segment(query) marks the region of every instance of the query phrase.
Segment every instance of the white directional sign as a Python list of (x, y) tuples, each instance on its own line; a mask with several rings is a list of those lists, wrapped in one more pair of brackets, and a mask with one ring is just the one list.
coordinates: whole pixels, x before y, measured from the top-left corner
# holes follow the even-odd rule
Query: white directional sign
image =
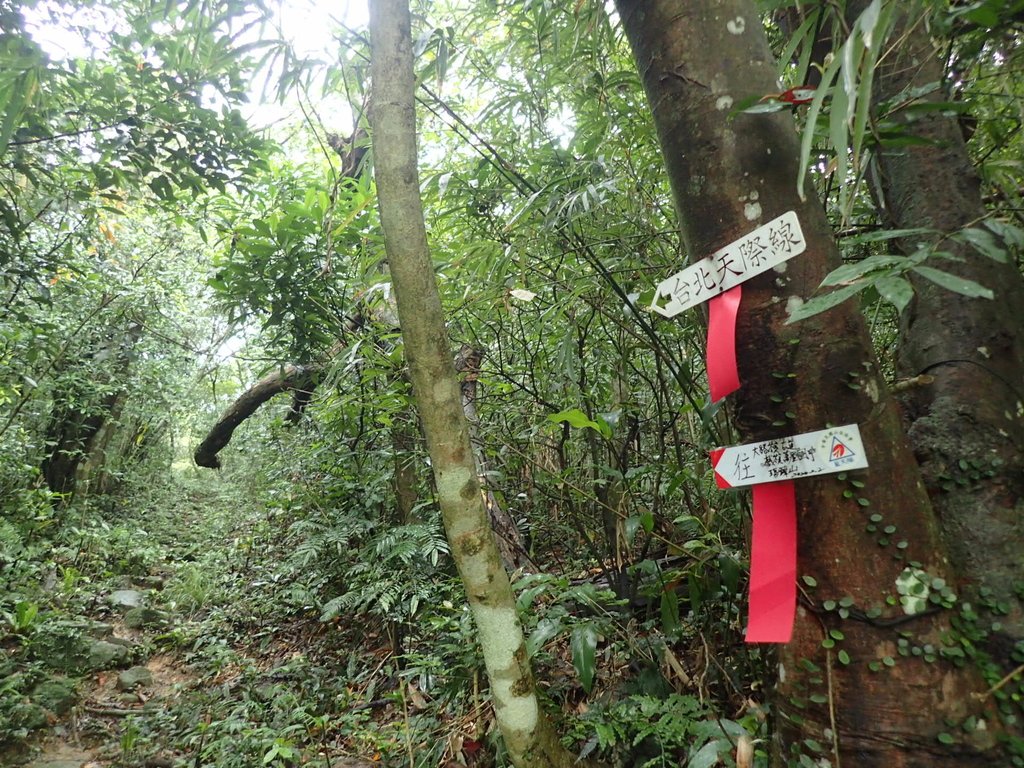
[(803, 252), (807, 247), (796, 213), (789, 211), (712, 254), (661, 282), (656, 289), (652, 309), (665, 317), (673, 317), (688, 308), (700, 304), (749, 279)]
[(754, 485), (802, 477), (866, 468), (868, 463), (858, 426), (853, 424), (758, 443), (715, 449), (711, 454), (717, 484), (723, 488)]

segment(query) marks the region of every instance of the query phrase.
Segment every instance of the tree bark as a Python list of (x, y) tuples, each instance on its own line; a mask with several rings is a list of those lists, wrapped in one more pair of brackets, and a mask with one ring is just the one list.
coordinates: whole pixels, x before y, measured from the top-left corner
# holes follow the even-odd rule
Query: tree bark
[(381, 220), (413, 388), (431, 458), (441, 510), (453, 557), (460, 573), (476, 625), (490, 684), (496, 718), (514, 765), (553, 768), (576, 765), (575, 757), (562, 748), (548, 718), (541, 709), (510, 584), (501, 562), (483, 499), (447, 336), (439, 294), (428, 249), (418, 183), (411, 28), (408, 0), (375, 0), (370, 3), (371, 70), (373, 90), (370, 117)]
[[(791, 118), (783, 113), (729, 116), (730, 107), (744, 98), (778, 91), (775, 68), (755, 5), (745, 0), (616, 0), (651, 105), (688, 252), (699, 259), (789, 209), (797, 212), (808, 246), (805, 254), (745, 283), (737, 330), (737, 349), (742, 387), (733, 400), (733, 418), (745, 442), (816, 430), (831, 424), (858, 422), (872, 466), (854, 478), (865, 485), (858, 489), (838, 475), (796, 480), (799, 535), (798, 568), (817, 585), (801, 597), (793, 640), (779, 650), (780, 672), (775, 690), (779, 762), (797, 761), (800, 757), (860, 768), (993, 765), (992, 729), (966, 732), (958, 727), (981, 707), (971, 694), (985, 690), (977, 670), (898, 651), (902, 639), (917, 647), (941, 647), (951, 628), (949, 612), (928, 612), (909, 617), (892, 604), (898, 579), (911, 562), (919, 563), (928, 578), (954, 583), (939, 529), (895, 405), (880, 374), (859, 308), (850, 302), (796, 325), (786, 325), (787, 311), (810, 295), (829, 271), (839, 264), (839, 254), (820, 203), (799, 200), (794, 183), (800, 149)], [(846, 620), (825, 605), (846, 597), (854, 600)], [(835, 651), (821, 647), (831, 629), (843, 633)], [(868, 517), (881, 514), (886, 536)], [(955, 731), (955, 745), (942, 744), (946, 731)], [(839, 649), (850, 662), (838, 662)]]
[[(90, 455), (98, 437), (110, 420), (116, 418), (125, 398), (124, 382), (130, 370), (133, 351), (142, 334), (143, 325), (132, 322), (124, 332), (124, 337), (112, 339), (102, 348), (87, 356), (82, 366), (95, 365), (96, 358), (113, 355), (115, 370), (99, 375), (100, 384), (75, 382), (70, 391), (62, 391), (55, 394), (54, 413), (47, 431), (47, 441), (52, 447), (50, 453), (42, 461), (41, 469), (49, 489), (56, 495), (55, 503), (65, 507), (75, 495), (80, 466)], [(108, 392), (95, 402), (96, 386), (107, 387)], [(79, 375), (85, 376), (84, 369)]]
[[(266, 376), (239, 396), (218, 420), (194, 452), (193, 459), (198, 466), (208, 468), (219, 468), (221, 464), (218, 454), (230, 441), (236, 428), (266, 402), (277, 394), (290, 391), (294, 392), (299, 405), (304, 407), (316, 385), (321, 366), (287, 364)], [(290, 413), (296, 413), (296, 402)]]
[[(938, 260), (933, 266), (979, 283), (993, 291), (995, 300), (963, 297), (911, 273), (915, 296), (902, 317), (897, 361), (899, 374), (907, 379), (927, 374), (926, 384), (909, 389), (901, 397), (914, 450), (955, 562), (967, 580), (973, 604), (995, 610), (1003, 629), (991, 633), (987, 646), (1006, 672), (1019, 663), (1010, 657), (1016, 643), (1024, 641), (1024, 612), (1017, 592), (1024, 583), (1024, 420), (1024, 284), (1014, 252), (1001, 263), (947, 237), (967, 227), (980, 226), (986, 215), (979, 178), (971, 162), (957, 118), (939, 111), (907, 110), (912, 103), (945, 101), (943, 67), (923, 19), (926, 10), (918, 3), (907, 3), (897, 19), (892, 39), (902, 41), (875, 71), (874, 105), (888, 102), (885, 119), (898, 122), (906, 134), (924, 141), (913, 145), (878, 148), (876, 157), (883, 218), (894, 228), (933, 227), (939, 235), (900, 243), (907, 256), (922, 242), (953, 254), (960, 261)], [(935, 84), (935, 91), (910, 99), (908, 92)], [(848, 7), (848, 13), (859, 13), (868, 3), (858, 0)]]
[[(220, 417), (194, 452), (193, 458), (197, 466), (216, 469), (222, 466), (218, 455), (229, 443), (236, 428), (275, 395), (285, 392), (293, 392), (292, 406), (285, 420), (293, 423), (298, 421), (310, 401), (319, 381), (324, 366), (321, 362), (306, 365), (286, 364), (263, 378), (243, 393)], [(360, 329), (365, 321), (362, 313), (345, 319), (344, 332), (349, 335)], [(348, 341), (343, 337), (326, 353), (329, 361), (347, 347)]]
[(415, 511), (418, 498), (419, 474), (417, 470), (417, 441), (420, 435), (416, 424), (403, 419), (396, 421), (391, 430), (393, 461), (392, 486), (395, 494), (396, 512), (395, 524), (406, 525), (420, 521)]

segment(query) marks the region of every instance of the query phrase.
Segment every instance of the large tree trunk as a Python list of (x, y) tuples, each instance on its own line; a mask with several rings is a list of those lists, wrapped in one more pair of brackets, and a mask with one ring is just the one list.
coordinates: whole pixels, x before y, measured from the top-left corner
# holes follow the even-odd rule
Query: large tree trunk
[[(1024, 280), (1013, 252), (1002, 263), (946, 237), (966, 227), (979, 226), (986, 215), (978, 176), (971, 163), (957, 118), (936, 110), (906, 109), (919, 101), (945, 102), (943, 67), (921, 16), (926, 12), (919, 3), (909, 3), (896, 24), (892, 38), (903, 41), (880, 65), (874, 79), (876, 104), (902, 97), (904, 105), (887, 107), (886, 118), (900, 122), (906, 134), (923, 142), (879, 149), (876, 154), (883, 215), (893, 228), (930, 227), (940, 232), (928, 243), (961, 259), (936, 261), (933, 266), (976, 282), (994, 291), (994, 300), (970, 298), (949, 291), (911, 273), (915, 296), (901, 319), (898, 365), (901, 375), (910, 379), (927, 373), (926, 384), (908, 390), (901, 397), (910, 426), (909, 435), (955, 562), (967, 579), (971, 600), (981, 609), (997, 607), (1002, 629), (990, 635), (988, 646), (1007, 672), (1020, 662), (1011, 658), (1015, 643), (1024, 640), (1024, 614), (1017, 592), (1024, 581), (1024, 420), (1021, 413), (1024, 385)], [(909, 91), (923, 92), (929, 84), (936, 89), (916, 99), (906, 97)], [(924, 238), (901, 244), (909, 255)], [(868, 3), (858, 0), (847, 10), (857, 12)]]
[[(96, 358), (113, 357), (114, 370), (93, 375), (99, 380), (87, 381), (83, 370), (81, 381), (75, 380), (69, 391), (61, 391), (55, 394), (54, 412), (47, 430), (47, 442), (52, 447), (40, 466), (48, 487), (55, 495), (56, 504), (63, 505), (69, 504), (77, 489), (80, 467), (92, 453), (98, 437), (111, 420), (115, 419), (124, 404), (124, 384), (130, 370), (133, 351), (142, 334), (142, 324), (132, 322), (125, 331), (123, 337), (112, 339), (101, 349), (83, 361), (82, 367), (95, 363)], [(100, 398), (95, 397), (98, 387), (108, 390)]]
[(127, 400), (127, 392), (122, 390), (111, 403), (106, 419), (92, 441), (88, 452), (76, 472), (75, 488), (91, 496), (107, 494), (113, 488), (113, 476), (110, 465), (111, 457), (110, 445), (121, 427), (120, 418)]
[(490, 683), (496, 718), (512, 761), (520, 767), (555, 768), (577, 764), (575, 758), (564, 749), (540, 705), (509, 580), (503, 567), (483, 502), (469, 432), (450, 351), (439, 294), (428, 249), (418, 183), (411, 28), (408, 0), (374, 0), (370, 5), (372, 104), (370, 112), (375, 167), (382, 225), (387, 254), (396, 293), (405, 353), (430, 455), (447, 536), (474, 617)]
[[(791, 118), (786, 114), (729, 116), (731, 104), (777, 90), (775, 67), (754, 4), (745, 0), (616, 0), (651, 105), (688, 251), (699, 259), (788, 209), (797, 211), (807, 242), (807, 252), (788, 262), (785, 270), (771, 271), (744, 283), (736, 345), (743, 385), (734, 400), (733, 416), (744, 442), (821, 429), (830, 424), (858, 422), (872, 466), (854, 478), (865, 483), (859, 490), (837, 475), (798, 480), (799, 570), (817, 584), (802, 596), (792, 642), (780, 648), (780, 673), (775, 692), (779, 760), (796, 762), (797, 755), (858, 768), (995, 765), (1000, 759), (990, 755), (992, 731), (953, 729), (981, 706), (971, 695), (984, 689), (980, 677), (972, 667), (958, 668), (928, 654), (900, 656), (901, 645), (941, 647), (951, 629), (949, 612), (937, 611), (908, 616), (892, 603), (898, 579), (911, 562), (919, 563), (928, 578), (954, 582), (932, 509), (897, 411), (878, 368), (862, 316), (852, 301), (798, 324), (786, 326), (787, 309), (809, 296), (840, 258), (823, 210), (817, 201), (800, 202), (794, 185), (799, 147)], [(846, 620), (825, 604), (851, 597), (853, 602)], [(835, 652), (821, 647), (830, 629), (843, 633)], [(943, 746), (939, 735), (955, 731), (955, 745)], [(883, 517), (878, 527), (867, 519), (873, 513)], [(849, 663), (838, 662), (838, 649), (849, 655)]]

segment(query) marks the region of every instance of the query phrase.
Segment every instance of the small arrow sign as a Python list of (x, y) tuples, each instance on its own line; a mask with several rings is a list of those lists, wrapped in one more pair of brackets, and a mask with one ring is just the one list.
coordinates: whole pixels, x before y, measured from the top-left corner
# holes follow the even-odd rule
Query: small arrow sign
[(722, 488), (739, 487), (809, 476), (866, 468), (868, 464), (858, 426), (853, 424), (758, 443), (714, 449), (711, 454), (717, 484)]
[(664, 280), (656, 288), (652, 309), (665, 317), (673, 317), (686, 309), (713, 298), (755, 276), (803, 252), (806, 248), (806, 243), (795, 211), (789, 211), (712, 254)]

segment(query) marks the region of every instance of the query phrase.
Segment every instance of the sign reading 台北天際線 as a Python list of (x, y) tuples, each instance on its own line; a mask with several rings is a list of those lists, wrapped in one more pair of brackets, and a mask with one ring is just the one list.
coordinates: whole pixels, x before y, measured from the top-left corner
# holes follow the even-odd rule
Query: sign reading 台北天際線
[(755, 485), (809, 476), (866, 468), (868, 463), (858, 426), (854, 424), (750, 444), (717, 449), (711, 455), (716, 481), (721, 488)]
[(755, 276), (803, 252), (806, 248), (806, 243), (795, 211), (789, 211), (661, 282), (656, 289), (652, 309), (665, 317), (673, 317), (686, 309), (713, 298)]

